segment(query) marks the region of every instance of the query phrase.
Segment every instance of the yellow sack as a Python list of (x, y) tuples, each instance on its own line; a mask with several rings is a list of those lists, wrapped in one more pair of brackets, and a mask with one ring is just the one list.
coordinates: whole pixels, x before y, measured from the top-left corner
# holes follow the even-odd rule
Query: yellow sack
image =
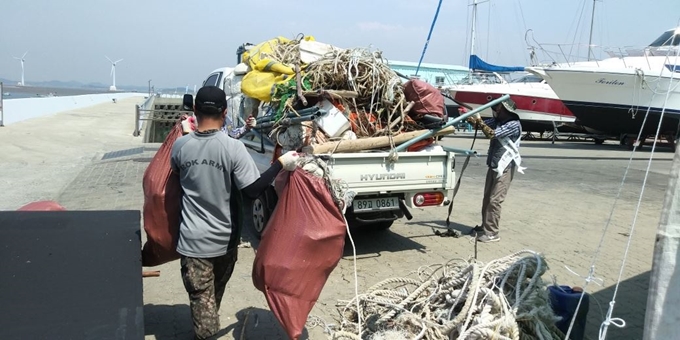
[[(243, 78), (241, 84), (241, 91), (249, 97), (257, 99), (263, 102), (269, 102), (275, 85), (288, 80), (290, 76), (295, 76), (294, 69), (272, 58), (272, 52), (277, 45), (291, 42), (291, 40), (284, 37), (279, 37), (260, 43), (242, 54), (242, 62), (248, 64), (251, 69)], [(309, 41), (316, 41), (312, 36), (308, 36), (303, 39)]]
[(263, 72), (269, 72), (283, 74), (294, 75), (295, 73), (294, 69), (286, 65), (274, 60), (270, 59), (261, 59), (252, 69)]
[(268, 72), (264, 72), (256, 70), (252, 70), (243, 77), (241, 85), (241, 90), (246, 96), (257, 99), (263, 102), (270, 102), (274, 86), (278, 83), (283, 82), (289, 79), (290, 75)]
[[(251, 68), (255, 69), (255, 66), (262, 60), (271, 59), (271, 55), (274, 49), (277, 45), (286, 43), (291, 42), (291, 40), (281, 36), (264, 42), (263, 42), (253, 47), (246, 51), (242, 55), (242, 62), (248, 64)], [(314, 36), (306, 36), (303, 40), (310, 41), (315, 41)]]
[(246, 51), (242, 55), (242, 62), (247, 63), (253, 70), (259, 61), (265, 59), (269, 59), (275, 47), (280, 44), (286, 43), (292, 41), (284, 37), (279, 36), (279, 37), (263, 42), (253, 47)]

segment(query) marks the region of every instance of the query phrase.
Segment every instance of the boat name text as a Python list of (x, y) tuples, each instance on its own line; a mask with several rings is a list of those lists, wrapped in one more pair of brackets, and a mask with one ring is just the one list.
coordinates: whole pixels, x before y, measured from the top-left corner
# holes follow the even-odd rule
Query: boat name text
[(597, 84), (614, 85), (621, 86), (625, 85), (625, 83), (615, 79), (616, 80), (609, 80), (605, 78), (602, 78), (596, 81)]

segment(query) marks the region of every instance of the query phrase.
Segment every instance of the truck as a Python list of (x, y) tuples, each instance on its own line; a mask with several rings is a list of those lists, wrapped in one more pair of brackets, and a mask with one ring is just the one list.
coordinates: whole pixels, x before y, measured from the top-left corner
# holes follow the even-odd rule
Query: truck
[[(390, 152), (384, 151), (327, 154), (315, 155), (325, 161), (333, 179), (340, 179), (347, 183), (348, 189), (356, 194), (351, 205), (347, 207), (345, 215), (350, 228), (371, 228), (381, 230), (389, 229), (395, 221), (404, 218), (409, 220), (413, 218), (410, 209), (439, 207), (448, 205), (455, 185), (455, 154), (436, 145), (428, 149), (416, 152), (408, 151), (398, 152), (397, 162), (390, 161)], [(241, 139), (261, 173), (269, 168), (273, 160), (275, 146), (269, 139), (258, 134), (254, 129)], [(259, 197), (250, 203), (252, 223), (256, 237), (260, 237), (277, 203), (277, 197), (273, 185)], [(238, 71), (244, 64), (234, 67), (217, 68), (204, 79), (203, 86), (214, 85), (226, 91), (228, 97), (233, 96), (233, 86), (242, 76)], [(244, 124), (239, 112), (228, 112), (233, 118)]]

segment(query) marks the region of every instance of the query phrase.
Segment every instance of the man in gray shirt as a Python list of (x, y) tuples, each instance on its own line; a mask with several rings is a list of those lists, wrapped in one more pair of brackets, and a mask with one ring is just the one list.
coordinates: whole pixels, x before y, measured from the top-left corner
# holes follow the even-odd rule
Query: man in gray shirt
[(173, 145), (171, 153), (171, 165), (174, 173), (178, 174), (183, 192), (181, 204), (180, 234), (176, 251), (181, 255), (181, 275), (189, 297), (196, 339), (205, 339), (216, 334), (219, 329), (218, 310), (228, 281), (233, 272), (236, 260), (241, 228), (241, 193), (252, 199), (256, 198), (267, 188), (282, 169), (293, 171), (297, 165), (298, 154), (291, 151), (281, 156), (268, 170), (261, 174), (242, 143), (220, 131), (226, 116), (226, 96), (223, 90), (213, 86), (207, 86), (200, 89), (196, 95), (194, 109), (197, 120), (197, 130), (177, 139)]

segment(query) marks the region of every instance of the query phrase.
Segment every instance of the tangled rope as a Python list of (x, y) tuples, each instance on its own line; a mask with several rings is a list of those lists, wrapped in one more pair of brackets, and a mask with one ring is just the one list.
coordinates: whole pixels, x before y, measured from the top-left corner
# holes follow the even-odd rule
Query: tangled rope
[(267, 56), (280, 62), (284, 64), (291, 65), (301, 65), (300, 42), (305, 38), (304, 34), (300, 33), (293, 39), (287, 42), (281, 42), (276, 45), (272, 47), (272, 54)]
[(404, 85), (400, 77), (390, 67), (380, 51), (373, 51), (364, 48), (344, 49), (334, 48), (317, 60), (307, 64), (302, 61), (300, 44), (306, 37), (301, 34), (291, 40), (273, 42), (260, 52), (260, 58), (279, 62), (295, 70), (296, 75), (274, 85), (270, 103), (270, 113), (275, 115), (276, 124), (289, 115), (297, 116), (297, 110), (314, 105), (321, 98), (330, 99), (352, 121), (352, 129), (357, 138), (383, 136), (392, 136), (400, 132), (424, 129), (422, 125), (407, 116), (413, 104), (407, 101), (404, 92)]
[[(558, 319), (550, 306), (547, 286), (541, 278), (548, 266), (541, 255), (528, 249), (490, 262), (485, 265), (475, 260), (454, 260), (442, 265), (421, 267), (414, 278), (405, 277), (391, 278), (378, 283), (350, 301), (341, 301), (339, 307), (340, 314), (339, 329), (332, 334), (332, 339), (369, 339), (373, 340), (408, 339), (446, 340), (451, 339), (485, 339), (540, 340), (561, 339), (565, 336), (556, 328), (555, 323)], [(360, 313), (362, 324), (358, 323)]]
[(357, 98), (345, 98), (341, 100), (342, 104), (349, 112), (357, 115), (357, 136), (362, 137), (385, 135), (390, 135), (394, 132), (404, 130), (416, 129), (417, 127), (413, 121), (407, 118), (408, 106), (403, 89), (403, 85), (399, 77), (388, 65), (379, 52), (361, 48), (357, 48), (331, 52), (323, 58), (310, 64), (306, 69), (304, 79), (309, 81), (314, 90), (343, 90), (355, 92)]

